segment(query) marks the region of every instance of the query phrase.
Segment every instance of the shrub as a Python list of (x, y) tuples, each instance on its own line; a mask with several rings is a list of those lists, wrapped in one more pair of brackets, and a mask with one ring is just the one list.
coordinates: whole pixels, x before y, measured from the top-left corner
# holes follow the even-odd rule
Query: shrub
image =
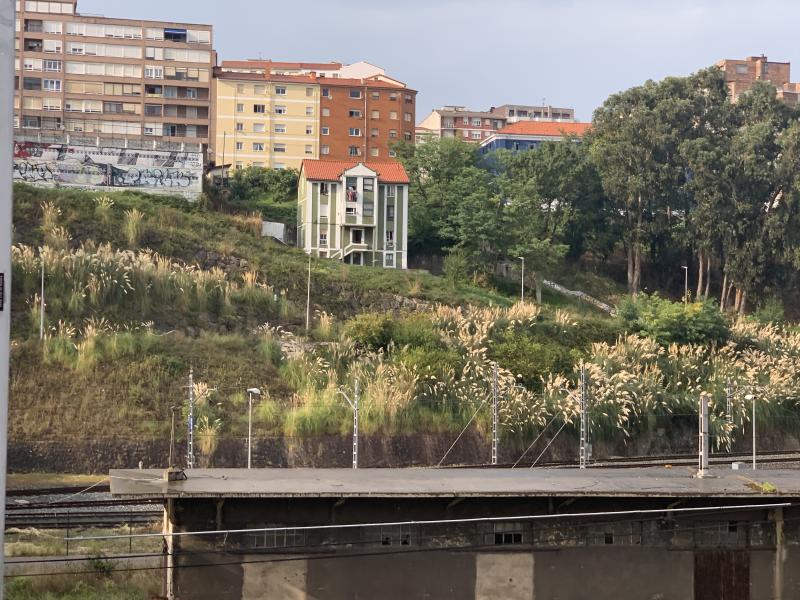
[(462, 251), (456, 250), (449, 253), (445, 258), (443, 262), (443, 274), (451, 288), (455, 289), (460, 284), (466, 281), (468, 274), (468, 264), (467, 259)]
[(673, 343), (684, 344), (696, 344), (723, 343), (730, 337), (730, 327), (725, 317), (711, 301), (697, 302), (686, 305), (663, 299), (655, 295), (642, 294), (633, 299), (627, 298), (620, 304), (618, 315), (621, 325), (627, 331), (654, 339), (660, 344), (665, 346)]
[(571, 348), (553, 339), (537, 339), (527, 333), (510, 331), (504, 334), (499, 342), (492, 347), (490, 356), (505, 368), (509, 370), (516, 376), (520, 376), (522, 384), (530, 388), (540, 388), (542, 380), (550, 373), (566, 373), (572, 370), (574, 362), (574, 357), (571, 352)]
[(392, 324), (388, 315), (376, 313), (363, 313), (358, 315), (347, 324), (345, 328), (345, 334), (354, 342), (360, 346), (374, 351), (386, 348), (392, 340)]
[(753, 314), (753, 318), (758, 322), (765, 325), (770, 323), (781, 324), (785, 322), (785, 317), (784, 306), (780, 299), (773, 297), (771, 297), (761, 304)]

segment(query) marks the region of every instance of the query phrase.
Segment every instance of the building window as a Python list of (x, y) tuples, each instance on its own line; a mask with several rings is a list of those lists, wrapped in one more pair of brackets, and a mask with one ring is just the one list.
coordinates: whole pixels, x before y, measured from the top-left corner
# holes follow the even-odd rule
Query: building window
[(237, 84), (236, 89), (237, 93), (242, 94), (245, 92), (245, 85), (243, 84)]
[(286, 133), (286, 125), (284, 124), (276, 124), (274, 127), (274, 133), (282, 134)]
[(237, 103), (236, 108), (236, 112), (239, 113), (243, 113), (244, 111), (244, 104), (242, 103)]
[(323, 195), (328, 195), (329, 193), (329, 184), (326, 182), (321, 182), (320, 185), (320, 194)]
[(241, 132), (245, 131), (244, 130), (244, 123), (240, 122), (237, 122), (235, 128), (236, 126), (236, 131)]
[(371, 113), (371, 118), (374, 119), (379, 119), (380, 117), (380, 112), (377, 110), (372, 110)]
[(273, 145), (273, 152), (278, 153), (284, 153), (286, 152), (286, 148), (285, 144), (277, 144), (277, 143)]
[(265, 114), (266, 110), (265, 111), (266, 107), (264, 104), (254, 104), (253, 111), (257, 114)]
[(327, 117), (330, 116), (330, 109), (328, 108), (322, 108), (322, 115), (323, 117)]
[(389, 94), (389, 100), (393, 101), (397, 100), (397, 93), (393, 92)]
[(350, 146), (348, 149), (348, 155), (352, 157), (356, 157), (361, 155), (361, 150), (359, 147), (355, 146)]
[[(395, 186), (391, 185), (386, 187), (387, 195), (387, 199), (394, 199), (396, 194), (396, 190)], [(393, 207), (391, 207), (392, 209), (392, 215), (394, 214), (393, 211)]]
[(371, 130), (371, 137), (375, 138), (379, 136), (379, 130), (375, 128), (374, 128), (372, 129)]
[(285, 96), (287, 92), (287, 88), (284, 86), (276, 86), (275, 89), (275, 94), (281, 96)]
[(330, 98), (330, 89), (328, 88), (323, 88), (322, 87), (321, 92), (322, 97), (329, 98)]
[(393, 242), (394, 240), (394, 234), (393, 230), (387, 230), (386, 233), (386, 242)]
[(314, 110), (313, 106), (306, 106), (306, 110), (305, 112), (306, 116), (313, 116), (314, 114)]
[(518, 523), (495, 523), (494, 530), (494, 545), (502, 545), (523, 544), (523, 525)]
[(263, 152), (264, 150), (264, 144), (262, 143), (253, 143), (252, 146), (254, 152)]
[(330, 149), (328, 145), (322, 145), (320, 148), (320, 154), (323, 155), (327, 155), (330, 153)]
[(737, 64), (735, 69), (737, 74), (746, 74), (748, 73), (748, 69), (747, 65), (741, 64)]
[(356, 244), (360, 244), (364, 243), (364, 231), (361, 229), (352, 229), (351, 232), (351, 243)]
[[(392, 205), (388, 205), (387, 208), (387, 213), (386, 217), (388, 221), (393, 221), (394, 219), (394, 206)], [(394, 186), (390, 186), (386, 189), (388, 190), (392, 190), (393, 191)]]
[(379, 155), (379, 149), (377, 148), (371, 148), (370, 151), (370, 155), (373, 157), (378, 157)]
[(346, 209), (346, 215), (356, 215), (357, 213), (357, 207), (355, 206), (347, 206)]
[(49, 72), (61, 72), (62, 64), (60, 60), (44, 60), (44, 71)]
[(413, 98), (411, 94), (405, 94), (405, 98), (404, 96), (405, 102), (407, 104), (409, 104), (413, 103)]
[(349, 97), (353, 99), (359, 99), (362, 97), (361, 90), (355, 89), (350, 89), (349, 92)]
[(320, 232), (319, 237), (319, 246), (326, 246), (328, 245), (327, 232)]
[(411, 122), (412, 120), (412, 114), (408, 112), (404, 113), (404, 121), (407, 122)]
[[(385, 256), (385, 266), (389, 267), (393, 267), (394, 265), (394, 254), (388, 252)], [(408, 541), (405, 541), (401, 543), (405, 544), (403, 545), (408, 545)]]
[(404, 135), (405, 140), (407, 141), (411, 141), (412, 137), (412, 134), (409, 132), (405, 132)]
[(397, 130), (393, 129), (390, 129), (389, 132), (389, 137), (393, 139), (397, 137)]
[(308, 155), (312, 155), (313, 153), (313, 146), (311, 145), (305, 145), (305, 154)]
[(237, 161), (235, 167), (238, 170), (242, 170), (243, 168), (243, 162), (239, 161)]
[(262, 162), (258, 162), (254, 161), (252, 164), (253, 167), (258, 168), (262, 168), (264, 167), (264, 163)]
[(274, 110), (275, 114), (287, 114), (287, 108), (284, 106), (276, 105)]
[(267, 94), (266, 93), (266, 85), (254, 85), (254, 94), (259, 95)]
[(48, 79), (44, 79), (42, 83), (43, 87), (43, 90), (48, 91), (56, 92), (60, 92), (62, 88), (62, 84), (61, 80)]
[(471, 138), (474, 140), (480, 140), (482, 137), (482, 135), (480, 131), (475, 131), (471, 132)]
[(396, 157), (396, 151), (392, 150), (389, 150), (388, 155), (391, 157)]
[(313, 127), (314, 126), (306, 125), (305, 129), (306, 135), (313, 135)]
[(376, 91), (373, 91), (371, 95), (373, 100), (379, 100), (380, 98), (380, 93)]
[(327, 127), (322, 127), (321, 130), (321, 135), (323, 135), (325, 136), (329, 135), (329, 128)]
[(360, 137), (361, 135), (361, 130), (358, 128), (349, 128), (349, 136), (354, 137)]
[(244, 149), (244, 143), (242, 142), (236, 142), (236, 150), (239, 151), (243, 151)]
[(362, 114), (360, 110), (352, 109), (348, 112), (350, 118), (361, 118)]
[(480, 118), (472, 118), (471, 122), (473, 127), (480, 127), (482, 122)]
[(282, 163), (274, 163), (273, 168), (277, 170), (282, 170), (286, 168), (286, 165)]
[(366, 193), (370, 193), (374, 192), (374, 180), (371, 178), (364, 178), (363, 181), (363, 191)]
[(398, 118), (398, 113), (395, 111), (390, 111), (389, 116), (390, 119), (393, 120), (397, 120)]
[(309, 97), (313, 97), (314, 93), (314, 88), (310, 87), (307, 87), (306, 90), (306, 96)]
[(263, 123), (254, 123), (253, 126), (253, 132), (256, 133), (265, 133), (265, 124)]

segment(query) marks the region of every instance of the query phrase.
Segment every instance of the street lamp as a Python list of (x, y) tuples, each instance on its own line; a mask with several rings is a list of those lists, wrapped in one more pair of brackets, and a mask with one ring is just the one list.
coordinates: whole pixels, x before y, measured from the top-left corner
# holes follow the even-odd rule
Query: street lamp
[(247, 460), (247, 468), (250, 469), (251, 467), (252, 434), (252, 411), (253, 397), (260, 397), (261, 393), (260, 388), (249, 388), (247, 390), (249, 403), (248, 418), (248, 440), (247, 447), (248, 451)]
[(684, 304), (687, 305), (688, 303), (688, 266), (684, 265), (682, 267), (685, 272), (685, 281), (684, 300)]
[(523, 257), (517, 257), (518, 259), (522, 261), (521, 276), (521, 302), (525, 303), (524, 302), (524, 289), (525, 267), (525, 258)]

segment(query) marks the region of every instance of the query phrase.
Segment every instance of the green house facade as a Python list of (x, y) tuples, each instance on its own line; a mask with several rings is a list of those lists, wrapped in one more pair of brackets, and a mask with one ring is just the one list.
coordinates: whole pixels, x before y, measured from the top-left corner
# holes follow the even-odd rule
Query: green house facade
[(318, 257), (340, 260), (349, 264), (380, 266), (387, 268), (407, 269), (408, 205), (408, 178), (403, 166), (396, 162), (366, 163), (339, 161), (306, 160), (302, 164), (298, 189), (298, 225), (297, 244), (308, 253)]

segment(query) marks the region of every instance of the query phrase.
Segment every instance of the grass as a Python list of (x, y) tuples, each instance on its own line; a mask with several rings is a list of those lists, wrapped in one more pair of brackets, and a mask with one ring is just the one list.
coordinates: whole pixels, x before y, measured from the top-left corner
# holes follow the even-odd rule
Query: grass
[[(112, 540), (77, 542), (70, 543), (68, 550), (64, 538), (68, 532), (63, 529), (52, 530), (31, 528), (25, 529), (9, 528), (5, 534), (5, 557), (16, 557), (66, 556), (69, 549), (69, 555), (89, 556), (112, 555), (130, 553), (140, 554), (161, 552), (161, 540), (157, 538), (127, 538), (122, 537)], [(132, 527), (122, 526), (115, 528), (98, 529), (94, 528), (69, 530), (69, 536), (123, 536), (129, 534), (157, 533), (161, 530), (159, 523), (147, 526), (137, 525)]]
[(89, 487), (103, 480), (103, 478), (96, 475), (58, 473), (28, 473), (24, 474), (16, 473), (11, 473), (7, 475), (7, 490), (29, 490), (80, 487)]
[(5, 599), (10, 600), (147, 600), (161, 593), (161, 582), (157, 571), (144, 571), (140, 572), (114, 574), (110, 576), (101, 573), (76, 576), (72, 575), (57, 575), (46, 577), (16, 577), (5, 580)]

